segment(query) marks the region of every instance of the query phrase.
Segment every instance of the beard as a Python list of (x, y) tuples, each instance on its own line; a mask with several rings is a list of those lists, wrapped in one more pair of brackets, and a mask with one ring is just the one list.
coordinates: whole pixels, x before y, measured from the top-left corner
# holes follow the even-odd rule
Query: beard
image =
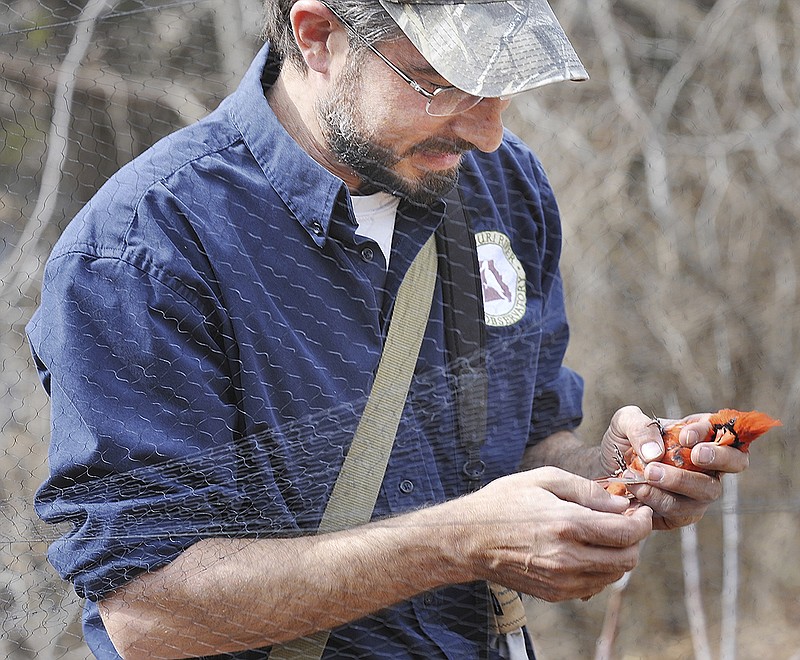
[(317, 113), (328, 148), (339, 162), (349, 167), (360, 179), (359, 193), (368, 194), (381, 191), (405, 198), (420, 205), (428, 205), (440, 199), (454, 186), (458, 178), (459, 166), (446, 170), (425, 172), (416, 179), (400, 175), (395, 168), (400, 161), (418, 151), (448, 153), (459, 153), (471, 150), (473, 145), (463, 140), (438, 138), (429, 138), (415, 145), (401, 154), (380, 142), (368, 128), (359, 106), (361, 87), (361, 78), (358, 68), (360, 58), (356, 55), (351, 58), (339, 78), (335, 81), (329, 94), (317, 102)]

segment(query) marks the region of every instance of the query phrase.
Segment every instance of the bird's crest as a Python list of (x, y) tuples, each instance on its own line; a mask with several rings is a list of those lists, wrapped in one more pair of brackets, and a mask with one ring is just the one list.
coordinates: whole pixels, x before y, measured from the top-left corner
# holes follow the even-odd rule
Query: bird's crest
[(781, 422), (764, 413), (757, 411), (742, 412), (732, 409), (722, 409), (712, 415), (710, 420), (717, 434), (717, 443), (742, 448), (772, 428), (781, 426)]

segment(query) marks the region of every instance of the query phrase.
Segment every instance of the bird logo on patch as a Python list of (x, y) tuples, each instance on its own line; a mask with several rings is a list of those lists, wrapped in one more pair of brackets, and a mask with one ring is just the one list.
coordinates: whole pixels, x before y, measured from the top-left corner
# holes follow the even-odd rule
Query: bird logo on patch
[(484, 303), (485, 321), (488, 326), (508, 326), (518, 322), (523, 317), (526, 307), (526, 285), (524, 269), (512, 249), (510, 239), (503, 233), (496, 231), (484, 231), (476, 234), (476, 241)]

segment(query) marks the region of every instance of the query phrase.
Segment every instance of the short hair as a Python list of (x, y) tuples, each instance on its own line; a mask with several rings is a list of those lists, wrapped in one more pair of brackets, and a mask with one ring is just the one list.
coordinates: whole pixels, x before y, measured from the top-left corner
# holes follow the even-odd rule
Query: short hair
[[(368, 43), (372, 44), (382, 41), (399, 38), (403, 33), (395, 22), (376, 0), (325, 0), (324, 4), (329, 7), (349, 24), (359, 31), (359, 36)], [(305, 69), (305, 63), (295, 41), (290, 19), (290, 11), (296, 0), (264, 0), (264, 24), (263, 35), (270, 43), (270, 47), (280, 58), (282, 62), (291, 62), (301, 71)], [(364, 42), (349, 33), (350, 48), (355, 52), (364, 46)]]

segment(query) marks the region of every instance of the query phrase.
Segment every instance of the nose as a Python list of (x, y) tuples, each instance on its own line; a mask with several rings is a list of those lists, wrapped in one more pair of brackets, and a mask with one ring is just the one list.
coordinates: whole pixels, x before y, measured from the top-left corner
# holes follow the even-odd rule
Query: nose
[(479, 150), (487, 153), (495, 150), (499, 147), (502, 140), (503, 130), (502, 114), (509, 105), (511, 100), (504, 98), (491, 98), (487, 97), (471, 109), (455, 116), (453, 128), (459, 137), (471, 143)]

